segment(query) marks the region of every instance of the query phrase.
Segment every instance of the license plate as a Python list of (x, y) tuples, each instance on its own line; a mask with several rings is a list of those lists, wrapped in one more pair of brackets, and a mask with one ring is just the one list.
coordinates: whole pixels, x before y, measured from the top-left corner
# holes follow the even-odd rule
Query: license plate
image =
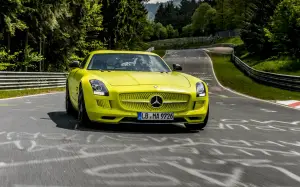
[(138, 115), (138, 120), (174, 120), (174, 114), (172, 113), (147, 113), (139, 112)]

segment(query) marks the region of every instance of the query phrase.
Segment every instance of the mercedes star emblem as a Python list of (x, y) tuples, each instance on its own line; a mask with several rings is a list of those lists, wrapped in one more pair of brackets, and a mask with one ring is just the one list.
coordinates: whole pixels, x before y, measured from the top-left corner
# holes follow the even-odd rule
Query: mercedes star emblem
[(152, 106), (152, 107), (156, 108), (160, 107), (163, 103), (163, 101), (161, 97), (159, 96), (155, 96), (151, 98), (150, 103)]

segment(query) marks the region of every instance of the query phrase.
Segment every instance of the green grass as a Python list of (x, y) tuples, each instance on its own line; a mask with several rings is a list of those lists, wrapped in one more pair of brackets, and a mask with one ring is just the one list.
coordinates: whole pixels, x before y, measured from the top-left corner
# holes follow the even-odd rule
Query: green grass
[(239, 36), (235, 37), (222, 38), (220, 39), (215, 42), (215, 43), (219, 44), (217, 43), (225, 43), (229, 44), (242, 45), (243, 43), (243, 42)]
[(240, 45), (236, 47), (235, 52), (236, 56), (238, 56), (242, 61), (246, 63), (253, 68), (259, 70), (274, 73), (281, 74), (296, 75), (300, 76), (300, 59), (290, 58), (292, 57), (286, 56), (276, 56), (268, 58), (264, 58), (260, 56), (256, 55), (250, 55), (247, 51), (244, 45)]
[(260, 84), (254, 81), (250, 78), (244, 75), (231, 61), (229, 55), (224, 55), (210, 54), (214, 65), (214, 69), (217, 77), (221, 84), (226, 87), (230, 88), (238, 92), (251, 96), (262, 99), (271, 100), (300, 100), (300, 92), (294, 92), (280, 89)]
[(151, 52), (155, 53), (161, 57), (163, 57), (165, 54), (166, 50), (155, 50)]
[(210, 41), (206, 40), (202, 37), (187, 37), (183, 38), (176, 38), (160, 40), (152, 41), (148, 42), (147, 45), (155, 47), (155, 49), (184, 49), (193, 48), (197, 48), (204, 45), (210, 45)]
[(0, 98), (8, 98), (24, 96), (31, 95), (46, 93), (48, 93), (60, 91), (65, 91), (65, 88), (47, 88), (43, 89), (33, 89), (17, 90), (8, 90), (0, 91)]
[(298, 59), (292, 59), (289, 57), (270, 58), (268, 59), (262, 60), (258, 58), (260, 57), (252, 57), (248, 55), (243, 55), (242, 57), (241, 55), (241, 60), (248, 64), (255, 69), (263, 71), (281, 74), (297, 75), (300, 76), (300, 60)]
[(198, 48), (204, 46), (208, 46), (214, 44), (224, 44), (224, 43), (228, 44), (232, 44), (239, 45), (243, 44), (243, 42), (239, 36), (237, 37), (231, 37), (219, 39), (213, 42), (204, 40), (200, 37), (196, 37), (178, 38), (169, 39), (153, 41), (147, 43), (148, 46), (152, 46), (156, 48), (155, 49), (159, 50), (168, 49), (187, 49)]

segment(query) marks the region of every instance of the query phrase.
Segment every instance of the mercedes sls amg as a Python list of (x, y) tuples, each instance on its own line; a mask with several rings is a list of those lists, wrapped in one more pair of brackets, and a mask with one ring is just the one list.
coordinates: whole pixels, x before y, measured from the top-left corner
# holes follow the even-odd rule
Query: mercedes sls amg
[(161, 124), (170, 123), (170, 124), (179, 123), (184, 124), (187, 129), (194, 130), (198, 130), (204, 128), (208, 122), (209, 114), (209, 101), (207, 84), (203, 81), (193, 76), (181, 72), (183, 68), (178, 64), (173, 64), (172, 68), (159, 56), (154, 53), (137, 51), (124, 51), (103, 50), (91, 52), (82, 62), (74, 61), (69, 64), (71, 70), (67, 78), (66, 85), (66, 94), (65, 103), (67, 114), (73, 113), (78, 117), (79, 125), (84, 125), (93, 122), (100, 124), (144, 123), (151, 124), (157, 123)]

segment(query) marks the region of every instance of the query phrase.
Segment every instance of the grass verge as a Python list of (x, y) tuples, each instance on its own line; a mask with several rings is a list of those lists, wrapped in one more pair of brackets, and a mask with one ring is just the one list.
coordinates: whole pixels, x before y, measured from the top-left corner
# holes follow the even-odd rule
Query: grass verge
[(212, 44), (224, 43), (240, 45), (241, 44), (243, 44), (243, 42), (239, 36), (235, 37), (231, 37), (219, 39), (213, 42), (201, 39), (202, 38), (197, 37), (177, 38), (163, 40), (159, 40), (153, 41), (147, 43), (147, 46), (151, 46), (156, 48), (154, 49), (185, 49), (198, 48), (204, 46), (208, 46)]
[(296, 92), (284, 90), (264, 85), (258, 83), (254, 81), (250, 78), (245, 75), (232, 63), (230, 59), (230, 55), (209, 54), (213, 62), (214, 66), (214, 70), (218, 79), (223, 86), (230, 88), (238, 92), (251, 96), (262, 99), (269, 100), (300, 100), (300, 92)]
[(270, 58), (265, 60), (261, 60), (254, 57), (245, 56), (245, 57), (240, 60), (242, 60), (246, 63), (253, 67), (255, 69), (263, 71), (281, 74), (295, 75), (300, 76), (300, 60), (298, 59), (291, 59), (290, 57), (286, 57)]
[(65, 91), (65, 90), (64, 86), (63, 88), (53, 88), (37, 89), (33, 89), (17, 90), (8, 90), (0, 91), (0, 98), (8, 98), (24, 96), (33, 95), (37, 94), (48, 93), (60, 91)]
[(166, 50), (155, 50), (151, 52), (155, 53), (161, 57), (163, 57), (165, 54)]
[(222, 38), (220, 39), (215, 42), (216, 44), (221, 43), (225, 43), (238, 45), (242, 45), (243, 43), (243, 42), (239, 36), (235, 37)]
[(235, 52), (238, 57), (244, 62), (246, 63), (253, 68), (259, 70), (274, 73), (280, 74), (295, 75), (300, 76), (300, 59), (290, 58), (292, 57), (286, 56), (275, 56), (267, 58), (262, 58), (261, 56), (255, 55), (250, 55), (247, 51), (244, 45), (240, 45), (236, 47)]

